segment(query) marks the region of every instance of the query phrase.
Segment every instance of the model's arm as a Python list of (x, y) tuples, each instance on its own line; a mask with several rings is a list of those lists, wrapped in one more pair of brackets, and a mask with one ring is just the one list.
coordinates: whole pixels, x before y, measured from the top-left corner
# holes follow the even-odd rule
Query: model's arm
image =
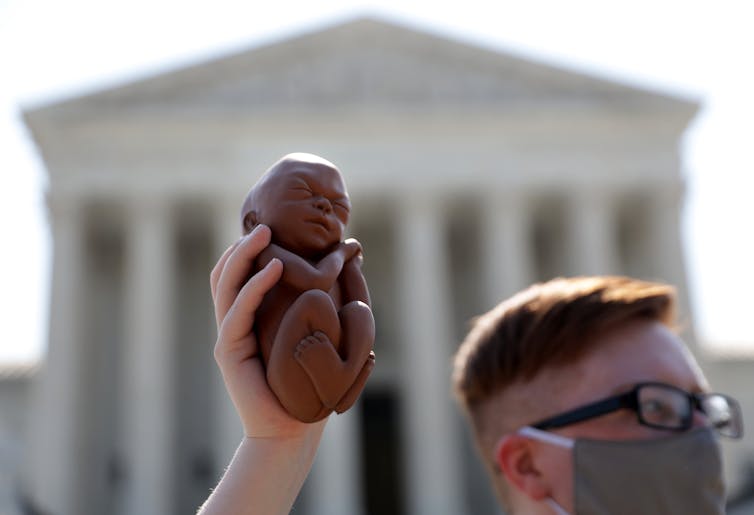
[(363, 254), (360, 252), (344, 264), (342, 271), (338, 279), (342, 294), (342, 300), (344, 304), (353, 301), (360, 301), (371, 306), (367, 284), (365, 279), (361, 270), (363, 262)]
[(275, 258), (247, 281), (255, 260), (270, 241), (270, 230), (264, 226), (259, 226), (250, 234), (228, 249), (222, 256), (213, 270), (210, 279), (218, 332), (214, 355), (223, 376), (227, 390), (242, 421), (245, 436), (219, 484), (198, 512), (202, 515), (236, 514), (261, 515), (281, 515), (289, 512), (312, 465), (326, 420), (313, 424), (305, 424), (291, 417), (282, 407), (267, 385), (257, 342), (253, 332), (254, 315), (264, 295), (283, 275), (283, 264)]
[(353, 243), (345, 242), (339, 244), (335, 249), (315, 264), (310, 263), (302, 257), (272, 243), (259, 254), (258, 263), (260, 268), (265, 266), (274, 259), (279, 259), (285, 265), (281, 281), (300, 291), (315, 289), (326, 291), (330, 290), (341, 272), (344, 262), (352, 257), (359, 251), (360, 247)]

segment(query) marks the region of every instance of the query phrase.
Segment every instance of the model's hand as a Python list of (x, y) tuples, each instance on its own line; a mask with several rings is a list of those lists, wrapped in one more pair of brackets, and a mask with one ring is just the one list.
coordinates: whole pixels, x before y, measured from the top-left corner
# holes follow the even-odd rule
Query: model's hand
[(255, 258), (270, 243), (271, 233), (268, 227), (259, 225), (249, 234), (227, 249), (214, 268), (210, 276), (211, 290), (214, 303), (218, 334), (214, 356), (221, 371), (229, 394), (241, 418), (246, 436), (253, 438), (283, 438), (303, 436), (315, 424), (305, 424), (293, 418), (284, 410), (267, 384), (259, 346), (253, 330), (255, 314), (266, 292), (276, 284), (282, 275), (283, 265), (278, 258), (273, 259), (259, 272), (251, 276)]
[(350, 238), (341, 243), (344, 257), (344, 261), (348, 261), (354, 258), (354, 257), (361, 256), (363, 251), (360, 242), (353, 238)]

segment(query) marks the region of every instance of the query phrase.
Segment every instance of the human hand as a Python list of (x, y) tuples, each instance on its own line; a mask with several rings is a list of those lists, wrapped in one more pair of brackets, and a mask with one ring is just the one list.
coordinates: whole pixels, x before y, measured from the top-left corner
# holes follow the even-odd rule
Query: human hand
[(210, 278), (211, 291), (214, 304), (218, 335), (214, 351), (214, 357), (222, 373), (226, 387), (240, 417), (247, 437), (256, 438), (280, 438), (304, 436), (307, 432), (324, 423), (326, 419), (316, 424), (305, 424), (290, 416), (284, 409), (268, 386), (257, 339), (253, 331), (255, 314), (266, 292), (278, 282), (282, 274), (283, 264), (278, 258), (273, 259), (261, 270), (249, 278), (253, 270), (254, 261), (261, 251), (269, 245), (272, 235), (268, 227), (259, 225), (249, 234), (227, 249), (213, 269)]

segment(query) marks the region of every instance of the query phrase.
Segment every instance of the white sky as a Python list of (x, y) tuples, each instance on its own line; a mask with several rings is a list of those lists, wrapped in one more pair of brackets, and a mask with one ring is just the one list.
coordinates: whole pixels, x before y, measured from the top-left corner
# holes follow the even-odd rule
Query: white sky
[(368, 13), (505, 52), (512, 52), (625, 82), (672, 93), (701, 102), (702, 109), (683, 141), (683, 161), (688, 190), (683, 229), (693, 308), (699, 335), (709, 343), (754, 347), (754, 326), (749, 319), (754, 289), (754, 243), (749, 226), (754, 220), (754, 71), (752, 66), (754, 3), (749, 1), (641, 0), (626, 1), (592, 0), (544, 0), (439, 2), (435, 0), (361, 2), (344, 0), (251, 2), (247, 1), (132, 0), (127, 2), (100, 0), (0, 0), (0, 233), (3, 239), (0, 267), (0, 312), (5, 340), (0, 343), (0, 362), (31, 360), (41, 355), (45, 348), (50, 255), (49, 231), (44, 214), (46, 173), (20, 121), (19, 109), (91, 91), (194, 61), (280, 39), (294, 33)]

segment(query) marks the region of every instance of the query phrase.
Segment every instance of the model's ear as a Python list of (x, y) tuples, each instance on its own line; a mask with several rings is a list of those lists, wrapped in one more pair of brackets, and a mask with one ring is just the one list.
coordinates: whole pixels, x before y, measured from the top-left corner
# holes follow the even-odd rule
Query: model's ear
[(497, 447), (495, 455), (496, 463), (511, 485), (529, 498), (539, 501), (551, 495), (550, 489), (546, 480), (537, 464), (536, 454), (537, 444), (529, 438), (516, 434), (503, 436)]
[(247, 213), (244, 217), (242, 222), (243, 228), (243, 234), (249, 234), (252, 230), (257, 224), (257, 216), (256, 212), (252, 210)]

